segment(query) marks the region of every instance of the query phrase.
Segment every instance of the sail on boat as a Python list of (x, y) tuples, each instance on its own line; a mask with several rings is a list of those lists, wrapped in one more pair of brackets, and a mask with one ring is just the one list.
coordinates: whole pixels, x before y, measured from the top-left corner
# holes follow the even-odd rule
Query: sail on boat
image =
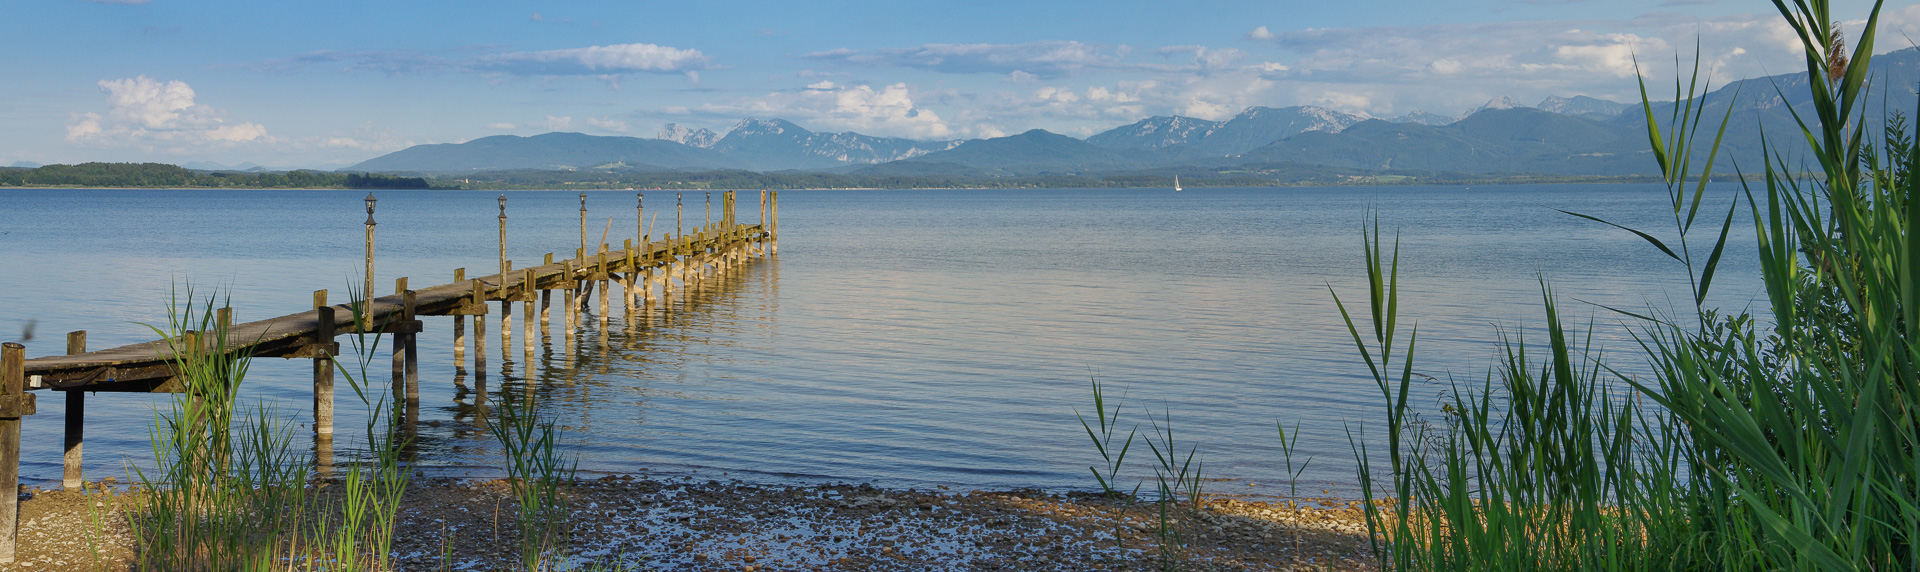
[(1178, 176), (1175, 174), (1173, 184), (1173, 190), (1179, 192), (1183, 190), (1179, 182)]

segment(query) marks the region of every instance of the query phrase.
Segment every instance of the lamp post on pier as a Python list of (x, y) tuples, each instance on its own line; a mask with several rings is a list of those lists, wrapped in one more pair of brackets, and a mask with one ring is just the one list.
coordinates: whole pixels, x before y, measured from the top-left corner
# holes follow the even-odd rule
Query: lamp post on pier
[(504, 288), (508, 271), (505, 255), (506, 241), (506, 222), (508, 217), (505, 212), (507, 198), (502, 194), (497, 198), (499, 212), (498, 217), (498, 263), (501, 280), (501, 286)]
[(373, 216), (377, 200), (371, 192), (364, 200), (366, 206), (367, 218), (365, 222), (365, 266), (361, 328), (363, 332), (372, 329), (372, 316), (373, 312), (372, 301), (374, 297), (375, 255), (375, 230), (376, 222)]

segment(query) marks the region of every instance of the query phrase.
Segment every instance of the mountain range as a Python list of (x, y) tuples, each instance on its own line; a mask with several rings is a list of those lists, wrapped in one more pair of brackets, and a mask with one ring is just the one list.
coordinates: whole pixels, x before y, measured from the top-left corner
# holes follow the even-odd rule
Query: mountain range
[[(961, 141), (930, 141), (811, 131), (781, 119), (744, 119), (725, 134), (670, 124), (653, 139), (554, 133), (529, 137), (493, 136), (462, 143), (415, 146), (352, 166), (355, 171), (454, 173), (512, 169), (674, 171), (747, 170), (764, 172), (811, 171), (877, 175), (989, 177), (1071, 175), (1280, 163), (1338, 169), (1484, 174), (1509, 173), (1598, 176), (1655, 174), (1642, 106), (1582, 96), (1553, 97), (1530, 106), (1502, 96), (1457, 118), (1417, 111), (1387, 120), (1312, 106), (1253, 107), (1222, 121), (1179, 116), (1150, 117), (1080, 139), (1038, 130), (1002, 137)], [(1792, 114), (1810, 104), (1804, 73), (1734, 81), (1702, 98), (1708, 118), (1730, 117), (1718, 172), (1729, 172), (1735, 165), (1751, 171), (1761, 163), (1760, 132), (1783, 135), (1797, 131)], [(1888, 108), (1913, 113), (1920, 76), (1920, 47), (1875, 56), (1871, 72), (1877, 92), (1866, 99), (1865, 117), (1881, 118)], [(1667, 123), (1677, 103), (1655, 102), (1652, 115)]]

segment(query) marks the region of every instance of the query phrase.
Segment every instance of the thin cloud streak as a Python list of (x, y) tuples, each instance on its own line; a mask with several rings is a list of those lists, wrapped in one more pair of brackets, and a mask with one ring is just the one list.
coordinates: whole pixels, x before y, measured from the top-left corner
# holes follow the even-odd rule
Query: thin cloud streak
[(638, 73), (665, 74), (690, 74), (711, 68), (711, 58), (698, 50), (677, 48), (644, 43), (632, 43), (553, 50), (508, 52), (470, 56), (451, 56), (415, 50), (343, 51), (325, 50), (309, 52), (290, 57), (245, 64), (246, 68), (264, 72), (291, 72), (319, 66), (337, 65), (341, 71), (382, 73), (392, 75), (426, 75), (442, 73), (469, 73), (531, 77), (554, 76), (583, 76), (604, 77)]

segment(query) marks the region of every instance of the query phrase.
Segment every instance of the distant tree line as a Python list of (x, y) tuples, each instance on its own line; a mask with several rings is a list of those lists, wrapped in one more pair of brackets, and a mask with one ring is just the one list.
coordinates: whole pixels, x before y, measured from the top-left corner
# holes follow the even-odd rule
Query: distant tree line
[(350, 174), (346, 175), (345, 187), (353, 189), (427, 189), (431, 188), (426, 178), (393, 176), (367, 173), (368, 174)]
[(427, 179), (416, 177), (403, 177), (374, 174), (344, 174), (299, 170), (284, 172), (256, 172), (196, 171), (169, 164), (151, 163), (95, 163), (73, 165), (49, 165), (31, 169), (0, 169), (0, 187), (83, 187), (106, 188), (335, 188), (358, 189), (426, 189), (431, 187)]

